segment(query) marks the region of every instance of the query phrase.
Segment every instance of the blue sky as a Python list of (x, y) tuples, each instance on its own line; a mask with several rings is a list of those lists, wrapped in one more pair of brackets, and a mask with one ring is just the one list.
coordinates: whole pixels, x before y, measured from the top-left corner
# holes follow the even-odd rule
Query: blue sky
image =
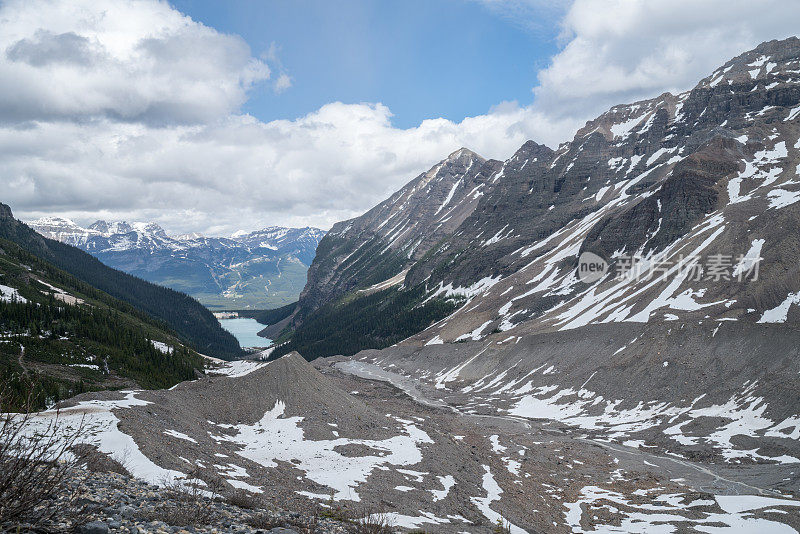
[(292, 78), (292, 87), (276, 95), (268, 83), (262, 83), (252, 89), (243, 110), (263, 120), (289, 119), (304, 115), (332, 101), (348, 103), (381, 102), (393, 110), (393, 125), (404, 128), (419, 124), (423, 119), (442, 117), (455, 121), (482, 114), (502, 101), (516, 101), (524, 105), (532, 102), (537, 73), (557, 50), (556, 38), (558, 29), (552, 8), (539, 7), (526, 11), (526, 20), (514, 20), (513, 13), (494, 10), (481, 3), (461, 0), (396, 0), (380, 1), (352, 0), (258, 1), (174, 0), (171, 5), (196, 20), (225, 33), (239, 35), (248, 43), (254, 56), (266, 54), (274, 45), (280, 65), (268, 61), (275, 77), (282, 70)]

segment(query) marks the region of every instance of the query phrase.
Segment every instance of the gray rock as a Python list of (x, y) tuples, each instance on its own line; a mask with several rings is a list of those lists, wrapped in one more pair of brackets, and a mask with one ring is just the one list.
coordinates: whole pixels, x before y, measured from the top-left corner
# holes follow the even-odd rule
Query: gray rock
[(105, 523), (101, 521), (93, 521), (82, 526), (78, 529), (80, 534), (109, 534), (109, 526)]

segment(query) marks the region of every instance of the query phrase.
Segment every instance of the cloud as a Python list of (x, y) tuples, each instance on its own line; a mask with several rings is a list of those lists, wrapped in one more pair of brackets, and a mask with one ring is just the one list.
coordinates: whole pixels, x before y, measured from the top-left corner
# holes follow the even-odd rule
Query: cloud
[(240, 37), (222, 34), (195, 21), (173, 9), (165, 2), (141, 0), (72, 0), (65, 2), (50, 0), (9, 0), (0, 7), (3, 30), (0, 34), (0, 51), (4, 52), (0, 67), (0, 121), (53, 120), (87, 120), (105, 117), (128, 121), (143, 121), (158, 124), (207, 122), (235, 112), (245, 102), (247, 90), (270, 76), (267, 64), (253, 58), (246, 43)]
[(273, 85), (273, 88), (276, 93), (281, 93), (288, 89), (292, 86), (292, 78), (285, 73), (281, 73), (275, 81)]
[(800, 3), (780, 0), (764, 0), (756, 2), (744, 0), (575, 0), (561, 21), (563, 49), (553, 57), (550, 65), (539, 73), (539, 85), (535, 88), (536, 106), (554, 116), (581, 116), (587, 119), (616, 104), (653, 97), (665, 91), (677, 92), (689, 89), (725, 61), (768, 40), (785, 38), (796, 34), (800, 25)]
[[(506, 159), (529, 138), (553, 146), (571, 137), (579, 126), (614, 104), (688, 88), (726, 60), (762, 41), (791, 34), (800, 22), (799, 8), (768, 0), (754, 7), (744, 2), (578, 0), (563, 11), (561, 50), (540, 74), (532, 103), (502, 102), (481, 115), (455, 122), (435, 117), (406, 130), (393, 126), (391, 110), (380, 103), (330, 103), (297, 119), (264, 122), (239, 111), (250, 89), (268, 79), (270, 69), (279, 74), (269, 81), (274, 92), (287, 89), (293, 81), (279, 60), (277, 44), (256, 60), (240, 37), (224, 35), (189, 18), (157, 0), (17, 1), (2, 3), (0, 45), (0, 199), (24, 218), (61, 214), (86, 223), (96, 218), (154, 220), (171, 232), (201, 231), (210, 235), (277, 224), (330, 226), (333, 222), (362, 213), (457, 148), (467, 146), (487, 157)], [(509, 9), (534, 9), (538, 2), (511, 2)]]
[(0, 126), (0, 176), (15, 176), (4, 199), (28, 218), (55, 212), (86, 222), (104, 209), (116, 214), (110, 218), (155, 219), (173, 231), (203, 230), (216, 227), (229, 231), (272, 224), (314, 224), (326, 227), (339, 220), (358, 215), (423, 170), (460, 146), (469, 146), (484, 154), (506, 155), (523, 144), (541, 124), (530, 111), (512, 103), (501, 106), (493, 112), (456, 123), (443, 119), (425, 120), (417, 128), (399, 129), (392, 126), (390, 110), (385, 105), (331, 103), (299, 119), (262, 122), (245, 115), (234, 115), (205, 125), (182, 125), (164, 128), (104, 119), (89, 123), (61, 122), (40, 123), (23, 129)]
[(57, 35), (45, 30), (38, 30), (32, 38), (21, 39), (9, 47), (6, 52), (7, 58), (13, 62), (23, 62), (34, 67), (42, 67), (58, 63), (82, 66), (90, 66), (97, 58), (99, 54), (93, 48), (92, 44), (88, 39), (73, 32), (68, 32)]

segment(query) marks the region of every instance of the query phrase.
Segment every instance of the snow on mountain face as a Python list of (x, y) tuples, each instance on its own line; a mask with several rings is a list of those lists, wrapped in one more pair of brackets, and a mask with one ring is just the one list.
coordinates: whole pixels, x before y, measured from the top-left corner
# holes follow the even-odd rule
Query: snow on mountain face
[[(479, 200), (489, 188), (491, 177), (497, 173), (501, 162), (485, 159), (472, 151), (462, 148), (416, 178), (391, 197), (358, 218), (335, 224), (322, 242), (323, 256), (313, 263), (309, 273), (309, 281), (301, 298), (301, 313), (308, 314), (321, 303), (344, 294), (355, 286), (381, 282), (396, 275), (420, 258), (434, 245), (457, 228), (478, 204)], [(368, 272), (366, 279), (361, 276)]]
[[(757, 322), (775, 316), (790, 323), (800, 320), (791, 298), (799, 288), (795, 273), (797, 254), (787, 229), (797, 227), (799, 215), (798, 175), (800, 123), (794, 110), (800, 109), (800, 40), (768, 43), (731, 61), (687, 93), (614, 108), (579, 131), (574, 140), (557, 151), (542, 185), (535, 180), (530, 192), (535, 207), (527, 220), (512, 215), (502, 237), (481, 251), (477, 244), (503, 223), (488, 217), (469, 219), (455, 236), (454, 250), (469, 246), (480, 252), (454, 259), (446, 254), (429, 262), (455, 261), (447, 276), (425, 281), (463, 293), (482, 279), (490, 278), (494, 283), (446, 321), (424, 333), (422, 339), (455, 340), (468, 333), (479, 339), (494, 330), (510, 330), (521, 323), (540, 330), (569, 329), (593, 323), (667, 321), (683, 319)], [(578, 255), (588, 250), (610, 260), (612, 273), (592, 285), (584, 284), (575, 274)], [(416, 266), (408, 276), (431, 273)], [(547, 204), (557, 209), (541, 213)], [(629, 266), (628, 276), (616, 276)], [(778, 307), (788, 313), (770, 314)], [(554, 225), (547, 219), (560, 218)]]
[(81, 241), (92, 235), (101, 235), (98, 231), (92, 227), (86, 228), (81, 227), (69, 219), (57, 217), (44, 217), (28, 224), (41, 234), (47, 237), (73, 245), (77, 242)]
[(310, 227), (300, 228), (268, 227), (263, 229), (248, 233), (240, 231), (235, 233), (231, 238), (252, 248), (266, 248), (274, 250), (279, 250), (289, 247), (295, 247), (299, 244), (306, 245), (313, 242), (314, 248), (326, 233), (319, 229)]
[[(347, 289), (380, 283), (408, 269), (402, 287), (424, 287), (428, 295), (467, 297), (468, 303), (409, 342), (422, 343), (482, 338), (494, 331), (507, 331), (522, 323), (543, 330), (574, 328), (591, 323), (665, 321), (678, 319), (766, 321), (776, 317), (785, 322), (800, 321), (795, 295), (800, 293), (797, 271), (798, 256), (792, 232), (800, 216), (800, 39), (769, 42), (726, 63), (688, 92), (614, 107), (578, 131), (574, 139), (553, 151), (529, 141), (506, 162), (493, 162), (466, 194), (448, 194), (462, 177), (455, 172), (440, 193), (423, 189), (435, 222), (463, 206), (464, 218), (403, 261), (363, 261), (365, 255), (385, 259), (386, 253), (425, 242), (423, 230), (403, 224), (418, 217), (412, 194), (432, 181), (442, 163), (363, 216), (334, 226), (310, 270), (300, 304), (315, 308)], [(578, 258), (582, 252), (595, 252), (611, 264), (608, 276), (588, 285), (575, 276)], [(620, 277), (630, 259), (637, 276)]]
[(206, 237), (195, 233), (170, 237), (158, 224), (150, 222), (97, 221), (85, 229), (67, 219), (51, 217), (41, 219), (30, 224), (40, 234), (77, 247), (92, 254), (108, 265), (151, 281), (188, 293), (207, 305), (223, 308), (261, 307), (266, 308), (280, 306), (296, 299), (303, 285), (307, 268), (315, 255), (316, 247), (325, 232), (315, 228), (293, 228), (271, 227), (251, 233), (237, 233), (236, 238)]

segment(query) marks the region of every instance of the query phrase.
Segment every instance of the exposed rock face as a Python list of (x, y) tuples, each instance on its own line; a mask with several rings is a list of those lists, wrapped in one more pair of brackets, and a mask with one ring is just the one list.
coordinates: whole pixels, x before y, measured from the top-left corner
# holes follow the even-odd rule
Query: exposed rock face
[(0, 219), (12, 219), (13, 215), (11, 210), (9, 206), (2, 203), (0, 203)]
[[(467, 297), (469, 303), (409, 342), (435, 342), (482, 337), (494, 330), (506, 331), (526, 321), (543, 330), (573, 328), (592, 323), (614, 321), (658, 321), (677, 318), (737, 319), (758, 322), (800, 321), (800, 275), (794, 230), (800, 217), (800, 194), (797, 169), (800, 155), (800, 39), (768, 42), (726, 63), (688, 92), (614, 107), (578, 131), (574, 139), (554, 151), (529, 142), (503, 164), (493, 163), (484, 181), (483, 194), (458, 227), (445, 234), (425, 252), (381, 270), (362, 262), (356, 270), (332, 257), (357, 257), (369, 249), (367, 240), (341, 230), (336, 255), (322, 248), (302, 298), (318, 306), (352, 288), (375, 284), (408, 269), (403, 288), (424, 287), (429, 295)], [(648, 266), (678, 263), (682, 257), (696, 257), (702, 276), (697, 280), (673, 269), (663, 280), (620, 280), (615, 277), (621, 256), (649, 257)], [(580, 252), (593, 251), (612, 262), (612, 274), (588, 287), (574, 275)], [(401, 199), (400, 192), (379, 206), (381, 211), (414, 213)], [(724, 257), (725, 276), (711, 280), (707, 259)], [(741, 273), (753, 273), (753, 263), (742, 260), (751, 255), (761, 259), (757, 279), (738, 280)], [(378, 222), (364, 215), (357, 235), (373, 235)]]
[(606, 217), (591, 229), (582, 246), (582, 251), (589, 250), (609, 259), (617, 250), (642, 250), (645, 254), (662, 249), (683, 236), (703, 217), (714, 210), (717, 205), (720, 192), (716, 185), (721, 178), (739, 170), (739, 161), (744, 155), (741, 145), (734, 140), (725, 138), (715, 138), (704, 147), (676, 164), (671, 175), (666, 178), (656, 192), (640, 201)]
[(353, 288), (379, 283), (400, 273), (422, 257), (437, 243), (451, 234), (469, 215), (492, 186), (489, 179), (500, 166), (499, 162), (485, 159), (468, 149), (460, 149), (426, 172), (420, 175), (391, 197), (360, 217), (335, 224), (320, 244), (308, 275), (308, 282), (300, 298), (299, 316), (308, 315), (322, 304), (340, 296)]

